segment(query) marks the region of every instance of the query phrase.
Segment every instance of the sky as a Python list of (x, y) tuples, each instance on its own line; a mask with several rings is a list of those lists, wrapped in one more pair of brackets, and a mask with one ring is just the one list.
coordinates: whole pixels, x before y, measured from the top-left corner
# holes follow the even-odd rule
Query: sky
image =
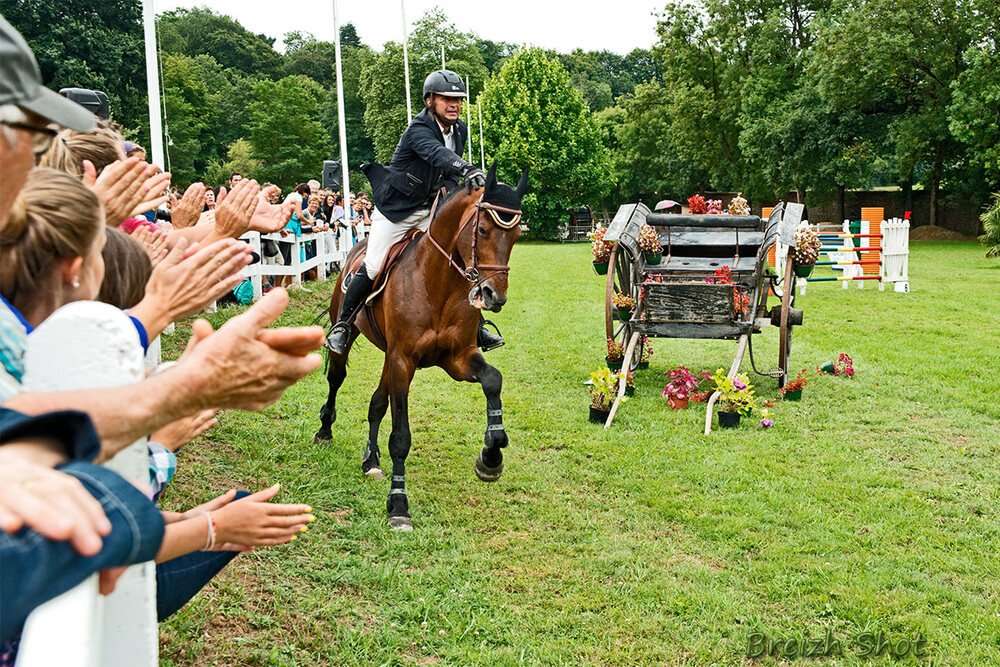
[[(576, 48), (587, 50), (606, 50), (624, 55), (635, 48), (650, 48), (656, 41), (654, 12), (662, 11), (664, 3), (658, 0), (618, 0), (614, 2), (590, 0), (450, 0), (404, 0), (407, 20), (410, 24), (434, 6), (439, 6), (458, 29), (492, 40), (534, 45), (566, 53)], [(320, 40), (333, 41), (332, 0), (283, 0), (279, 2), (247, 0), (152, 0), (157, 13), (181, 7), (207, 6), (215, 12), (231, 16), (253, 33), (261, 33), (277, 39), (276, 47), (281, 49), (281, 36), (292, 30), (308, 31)], [(402, 29), (401, 0), (339, 0), (338, 5), (340, 23), (353, 22), (362, 41), (378, 49), (388, 40), (401, 41)]]

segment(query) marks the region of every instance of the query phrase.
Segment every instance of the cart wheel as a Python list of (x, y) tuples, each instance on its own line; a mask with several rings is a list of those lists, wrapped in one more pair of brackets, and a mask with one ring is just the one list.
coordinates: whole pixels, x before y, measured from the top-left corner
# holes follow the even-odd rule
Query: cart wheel
[(790, 351), (793, 331), (793, 327), (789, 321), (789, 312), (794, 304), (794, 299), (792, 258), (789, 254), (786, 263), (782, 293), (780, 326), (779, 339), (779, 356), (778, 363), (782, 373), (778, 382), (779, 388), (783, 388), (788, 380), (790, 365)]
[[(612, 339), (623, 346), (627, 345), (631, 337), (633, 326), (628, 322), (623, 322), (615, 318), (616, 310), (613, 303), (613, 298), (616, 293), (625, 293), (635, 298), (638, 306), (638, 288), (633, 255), (629, 248), (617, 242), (612, 250), (609, 262), (609, 268), (606, 285), (606, 338)], [(630, 366), (628, 370), (634, 370), (638, 362), (638, 355)]]

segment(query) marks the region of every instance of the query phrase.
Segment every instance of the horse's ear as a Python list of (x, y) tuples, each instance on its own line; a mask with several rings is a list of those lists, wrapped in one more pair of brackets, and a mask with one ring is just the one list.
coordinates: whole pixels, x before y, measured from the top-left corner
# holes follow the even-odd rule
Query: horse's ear
[(520, 201), (526, 193), (528, 188), (528, 176), (529, 170), (525, 169), (523, 172), (521, 177), (515, 190), (515, 194), (518, 200)]
[(491, 192), (494, 190), (497, 183), (496, 173), (497, 169), (497, 163), (495, 160), (490, 166), (487, 175), (485, 187), (485, 192)]

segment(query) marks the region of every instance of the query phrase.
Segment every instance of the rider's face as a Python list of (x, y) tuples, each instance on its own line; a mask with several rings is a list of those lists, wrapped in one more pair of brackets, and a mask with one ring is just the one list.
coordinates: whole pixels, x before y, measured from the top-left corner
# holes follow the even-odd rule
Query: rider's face
[(443, 125), (449, 126), (455, 123), (460, 117), (462, 109), (462, 98), (458, 97), (448, 97), (436, 94), (432, 94), (429, 103), (432, 111)]

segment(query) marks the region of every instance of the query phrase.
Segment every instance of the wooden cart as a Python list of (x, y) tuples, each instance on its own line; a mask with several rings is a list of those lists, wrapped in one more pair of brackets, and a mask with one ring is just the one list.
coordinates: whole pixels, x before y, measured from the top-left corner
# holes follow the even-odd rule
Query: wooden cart
[[(645, 337), (738, 340), (737, 349), (728, 376), (735, 376), (748, 349), (753, 363), (751, 336), (767, 326), (779, 326), (778, 366), (759, 374), (777, 378), (780, 388), (788, 378), (793, 327), (802, 323), (802, 311), (794, 307), (792, 258), (787, 249), (794, 246), (794, 231), (801, 220), (803, 208), (800, 204), (780, 203), (765, 221), (756, 216), (652, 214), (643, 203), (622, 205), (603, 238), (613, 243), (606, 286), (606, 335), (625, 347), (623, 368), (627, 371), (637, 368)], [(649, 264), (638, 245), (639, 227), (644, 223), (659, 228), (664, 253), (659, 264)], [(629, 320), (618, 320), (612, 299), (617, 292), (633, 296), (637, 304)], [(782, 280), (768, 272), (768, 251), (779, 240), (787, 256), (776, 259), (783, 264)], [(622, 382), (604, 428), (610, 427), (626, 390)], [(705, 433), (710, 434), (713, 410), (719, 396), (713, 392), (707, 405)], [(767, 309), (769, 292), (781, 298), (781, 304)], [(716, 273), (728, 266), (730, 283)]]

